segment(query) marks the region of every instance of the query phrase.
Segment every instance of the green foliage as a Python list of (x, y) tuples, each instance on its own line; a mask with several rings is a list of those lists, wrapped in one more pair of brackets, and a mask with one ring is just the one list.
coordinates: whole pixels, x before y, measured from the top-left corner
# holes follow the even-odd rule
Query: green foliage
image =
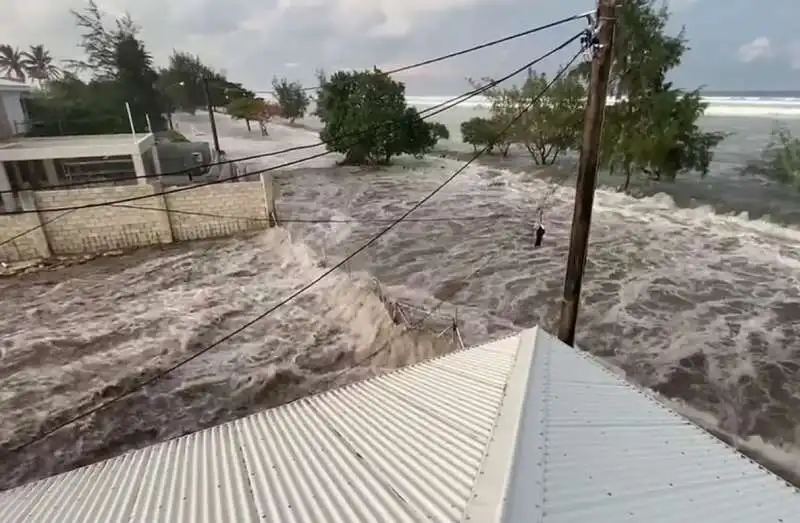
[(106, 80), (113, 79), (117, 73), (117, 53), (118, 47), (122, 40), (131, 37), (137, 37), (139, 29), (128, 14), (116, 19), (114, 27), (108, 28), (103, 19), (102, 13), (94, 0), (89, 0), (86, 8), (82, 11), (70, 10), (78, 27), (82, 30), (80, 47), (84, 50), (85, 58), (80, 60), (67, 60), (69, 66), (79, 72), (90, 72), (95, 80)]
[[(666, 79), (668, 72), (679, 64), (687, 46), (683, 31), (674, 36), (666, 33), (669, 14), (663, 3), (656, 0), (630, 0), (620, 4), (610, 80), (610, 94), (620, 101), (607, 109), (600, 158), (602, 167), (625, 174), (624, 190), (628, 190), (633, 176), (640, 174), (655, 180), (674, 180), (679, 173), (696, 171), (705, 176), (713, 158), (713, 149), (727, 136), (723, 133), (702, 131), (697, 124), (706, 107), (698, 91), (684, 91), (674, 88)], [(546, 90), (547, 76), (530, 71), (522, 87), (490, 90), (487, 94), (491, 101), (491, 120), (473, 119), (461, 125), (464, 141), (477, 147), (489, 143), (493, 128), (511, 125), (506, 141), (524, 146), (536, 164), (554, 163), (564, 151), (579, 151), (586, 91), (591, 68), (589, 62), (580, 64)], [(514, 120), (530, 104), (530, 109), (520, 119)]]
[(50, 52), (41, 45), (32, 45), (28, 51), (22, 51), (7, 44), (0, 44), (0, 76), (17, 79), (24, 82), (27, 78), (41, 82), (47, 81), (61, 76), (61, 70), (54, 63)]
[(771, 134), (771, 139), (762, 153), (762, 163), (760, 172), (781, 183), (795, 188), (800, 192), (800, 139), (794, 136), (784, 124), (776, 124)]
[(382, 71), (376, 69), (372, 71), (352, 72), (339, 71), (329, 78), (320, 73), (321, 86), (317, 100), (317, 114), (325, 125), (319, 137), (327, 143), (327, 149), (344, 154), (344, 162), (351, 164), (387, 164), (393, 156), (404, 154), (421, 155), (433, 149), (442, 132), (440, 127), (423, 121), (416, 109), (407, 107), (405, 99), (405, 87), (403, 83), (394, 81)]
[(622, 4), (618, 11), (619, 20), (614, 51), (614, 61), (610, 78), (611, 94), (623, 98), (614, 107), (607, 109), (601, 158), (602, 165), (626, 176), (621, 190), (629, 190), (633, 177), (640, 173), (654, 180), (674, 180), (679, 173), (695, 171), (705, 175), (713, 158), (713, 149), (727, 136), (722, 132), (703, 132), (696, 123), (706, 107), (698, 90), (686, 92), (675, 88), (666, 78), (669, 71), (680, 64), (683, 55), (688, 48), (683, 30), (674, 36), (666, 33), (669, 16), (667, 8), (654, 0), (632, 0)]
[(546, 75), (531, 72), (521, 91), (521, 99), (524, 104), (532, 106), (513, 126), (511, 130), (513, 140), (523, 145), (537, 164), (546, 165), (554, 163), (562, 153), (579, 148), (583, 121), (584, 103), (586, 92), (580, 81), (572, 76), (561, 76), (548, 88), (550, 81)]
[(46, 136), (92, 134), (119, 133), (131, 132), (124, 105), (124, 101), (120, 99), (113, 83), (109, 82), (97, 81), (88, 84), (68, 75), (65, 79), (52, 81), (46, 91), (34, 95), (29, 101), (28, 107), (33, 124), (29, 134), (33, 136)]
[(27, 72), (24, 61), (24, 55), (19, 49), (3, 43), (0, 47), (0, 75), (9, 78), (21, 81), (25, 81)]
[[(501, 129), (496, 120), (492, 120), (479, 117), (474, 117), (469, 120), (462, 122), (460, 129), (463, 142), (472, 145), (474, 150), (486, 147), (489, 154), (493, 152), (496, 146), (494, 142), (498, 135)], [(508, 152), (508, 146), (501, 149), (501, 153), (506, 156)]]
[(143, 43), (131, 34), (118, 39), (115, 53), (116, 75), (114, 82), (117, 88), (117, 93), (123, 100), (122, 107), (126, 101), (130, 106), (134, 125), (137, 130), (145, 130), (147, 126), (147, 114), (153, 128), (149, 131), (161, 131), (165, 129), (165, 121), (163, 117), (163, 97), (156, 87), (158, 76), (152, 65), (152, 57), (145, 49)]
[(432, 135), (436, 140), (450, 140), (450, 133), (448, 128), (443, 124), (438, 122), (430, 123), (430, 128)]
[(259, 98), (243, 97), (231, 100), (226, 109), (228, 114), (234, 119), (245, 120), (249, 132), (251, 130), (250, 122), (259, 120), (265, 114), (266, 105), (263, 99)]
[(252, 98), (237, 98), (232, 100), (227, 106), (227, 112), (233, 119), (257, 120), (261, 111), (263, 110), (264, 104), (263, 100)]
[(212, 107), (225, 107), (232, 98), (243, 97), (255, 98), (255, 94), (243, 88), (240, 84), (229, 82), (224, 76), (202, 62), (198, 56), (179, 51), (173, 51), (167, 67), (160, 71), (158, 85), (161, 92), (167, 96), (171, 109), (194, 114), (198, 108), (202, 109), (206, 107), (207, 101), (203, 79), (208, 79), (208, 92)]
[[(505, 129), (509, 129), (498, 141), (497, 146), (506, 153), (512, 143), (520, 144), (528, 151), (535, 163), (545, 165), (554, 163), (562, 153), (578, 148), (583, 118), (584, 101), (586, 94), (585, 89), (579, 77), (572, 75), (566, 75), (557, 79), (547, 88), (551, 81), (543, 74), (529, 71), (528, 77), (521, 88), (516, 86), (505, 89), (494, 89), (486, 92), (492, 103), (491, 107), (492, 119), (488, 123), (476, 122), (476, 128), (469, 130), (476, 131), (481, 143), (485, 145), (487, 141), (501, 133)], [(490, 132), (492, 137), (486, 138)]]
[(75, 68), (92, 70), (93, 78), (87, 83), (72, 74), (65, 74), (63, 78), (49, 82), (43, 92), (32, 99), (29, 106), (33, 125), (30, 135), (56, 135), (124, 133), (131, 131), (125, 105), (129, 103), (136, 130), (143, 133), (147, 128), (147, 115), (152, 125), (152, 132), (165, 129), (163, 114), (163, 101), (156, 87), (157, 75), (152, 66), (152, 59), (142, 43), (136, 36), (138, 29), (130, 18), (126, 16), (116, 21), (116, 26), (110, 29), (105, 26), (97, 5), (91, 2), (84, 12), (72, 12), (78, 26), (84, 30), (81, 46), (86, 53), (85, 60), (71, 62)]
[(296, 119), (304, 117), (310, 103), (310, 98), (301, 84), (297, 82), (290, 82), (285, 78), (280, 79), (274, 78), (272, 84), (277, 101), (281, 108), (282, 115), (289, 120), (292, 124)]
[[(612, 170), (621, 170), (627, 174), (625, 189), (629, 188), (630, 173), (641, 172), (653, 179), (673, 181), (680, 172), (696, 171), (703, 175), (707, 174), (713, 155), (712, 150), (727, 136), (723, 133), (702, 131), (695, 122), (703, 113), (707, 104), (703, 103), (699, 91), (685, 93), (674, 88), (651, 92), (649, 97), (632, 102), (620, 102), (607, 111), (605, 131), (601, 157), (601, 162)], [(636, 118), (638, 110), (646, 112), (646, 117)]]

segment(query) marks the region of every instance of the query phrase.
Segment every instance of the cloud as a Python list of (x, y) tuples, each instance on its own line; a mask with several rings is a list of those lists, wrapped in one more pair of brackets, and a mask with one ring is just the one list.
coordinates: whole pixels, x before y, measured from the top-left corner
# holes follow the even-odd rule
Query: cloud
[[(337, 65), (363, 68), (378, 64), (404, 64), (421, 61), (587, 10), (586, 0), (563, 0), (559, 2), (517, 0), (293, 0), (98, 0), (98, 5), (112, 17), (128, 11), (142, 29), (141, 36), (158, 65), (164, 65), (173, 49), (194, 53), (215, 69), (227, 69), (232, 79), (254, 90), (268, 89), (275, 75), (314, 85), (314, 69), (335, 70)], [(782, 61), (798, 55), (786, 44), (797, 36), (791, 18), (775, 14), (782, 9), (765, 10), (752, 2), (732, 2), (724, 24), (719, 24), (719, 11), (713, 2), (696, 0), (668, 0), (674, 15), (672, 24), (674, 31), (686, 23), (692, 50), (677, 73), (688, 86), (718, 81), (711, 71), (717, 63), (726, 62), (731, 68), (728, 83), (751, 82), (752, 70), (747, 66), (727, 60), (741, 42), (732, 39), (745, 27), (766, 38), (773, 55), (751, 49), (758, 39), (743, 47), (740, 57), (744, 62), (774, 55), (773, 71), (757, 80), (765, 85), (798, 83), (796, 74)], [(453, 94), (465, 89), (465, 77), (502, 76), (566, 39), (583, 26), (578, 22), (429, 67), (402, 77), (413, 94)], [(0, 19), (0, 42), (17, 46), (44, 45), (57, 59), (80, 58), (80, 34), (68, 9), (84, 9), (87, 0), (2, 0), (4, 5)], [(551, 73), (569, 57), (569, 49), (542, 64), (542, 71)], [(793, 7), (798, 0), (772, 0), (780, 7)]]
[(740, 61), (746, 63), (750, 63), (772, 58), (775, 54), (770, 41), (767, 37), (762, 36), (757, 38), (750, 42), (742, 45), (738, 50), (737, 54)]

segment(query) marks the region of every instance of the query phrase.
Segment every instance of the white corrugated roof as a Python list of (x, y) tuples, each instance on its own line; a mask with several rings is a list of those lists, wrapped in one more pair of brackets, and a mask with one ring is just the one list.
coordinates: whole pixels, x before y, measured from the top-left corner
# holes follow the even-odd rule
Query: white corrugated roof
[(749, 523), (795, 521), (800, 511), (800, 497), (796, 490), (604, 369), (601, 365), (534, 328), (516, 336), (449, 355), (73, 471), (0, 493), (0, 522), (176, 522), (455, 522), (462, 521), (491, 522), (745, 521)]

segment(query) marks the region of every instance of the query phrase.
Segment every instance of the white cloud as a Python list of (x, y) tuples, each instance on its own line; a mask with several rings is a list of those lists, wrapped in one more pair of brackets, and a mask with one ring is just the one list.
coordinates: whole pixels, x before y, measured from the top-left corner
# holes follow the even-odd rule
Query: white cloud
[(766, 37), (761, 36), (752, 41), (741, 46), (738, 50), (738, 56), (739, 60), (745, 63), (750, 63), (771, 58), (774, 56), (774, 51), (770, 40)]

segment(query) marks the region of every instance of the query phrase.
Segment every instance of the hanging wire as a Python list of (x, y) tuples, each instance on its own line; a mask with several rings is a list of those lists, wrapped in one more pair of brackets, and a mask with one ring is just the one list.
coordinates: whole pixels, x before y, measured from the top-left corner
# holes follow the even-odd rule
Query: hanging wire
[[(103, 410), (113, 404), (126, 398), (168, 375), (242, 332), (289, 303), (347, 264), (351, 260), (371, 246), (405, 220), (414, 212), (433, 198), (468, 168), (475, 161), (504, 136), (508, 131), (550, 88), (571, 66), (583, 51), (583, 46), (554, 77), (508, 125), (504, 127), (488, 145), (478, 151), (457, 170), (423, 198), (416, 203), (402, 215), (357, 249), (330, 268), (276, 304), (238, 328), (219, 338), (210, 344), (175, 363), (157, 374), (146, 379), (120, 394), (84, 412), (59, 423), (28, 441), (14, 448), (11, 452), (16, 453), (48, 437), (57, 431), (80, 420)], [(376, 353), (366, 358), (371, 359)]]

